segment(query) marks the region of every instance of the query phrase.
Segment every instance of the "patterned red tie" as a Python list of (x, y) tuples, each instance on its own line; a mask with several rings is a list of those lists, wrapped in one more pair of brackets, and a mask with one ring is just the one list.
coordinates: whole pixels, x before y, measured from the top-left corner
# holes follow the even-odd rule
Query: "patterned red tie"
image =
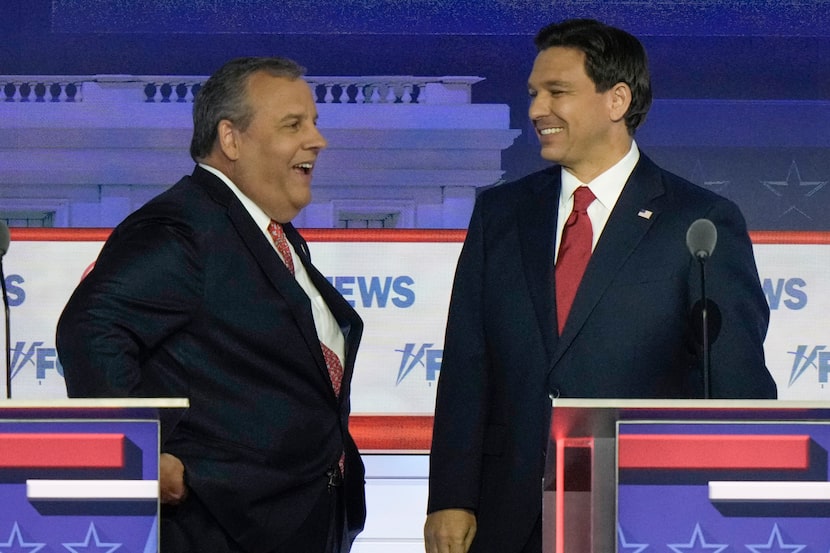
[(561, 334), (592, 251), (593, 232), (590, 218), (587, 212), (587, 208), (596, 198), (589, 188), (585, 186), (581, 186), (575, 189), (573, 210), (564, 226), (555, 271), (555, 280), (558, 328), (559, 334)]
[[(292, 254), (286, 237), (282, 225), (272, 219), (267, 229), (277, 249), (290, 273), (294, 276), (295, 270)], [(341, 389), (344, 370), (342, 365), (336, 353), (321, 341), (319, 341), (335, 395), (339, 398)], [(339, 457), (338, 464), (341, 475), (345, 474), (345, 451)]]
[(284, 263), (292, 275), (296, 273), (290, 248), (286, 237), (282, 225), (273, 220), (271, 220), (268, 227), (268, 231), (276, 247), (282, 258)]
[[(276, 247), (289, 271), (294, 275), (295, 271), (293, 260), (288, 242), (283, 229), (282, 225), (272, 220), (268, 227), (268, 231), (272, 238)], [(320, 344), (335, 394), (339, 397), (344, 369), (336, 353), (320, 341)]]

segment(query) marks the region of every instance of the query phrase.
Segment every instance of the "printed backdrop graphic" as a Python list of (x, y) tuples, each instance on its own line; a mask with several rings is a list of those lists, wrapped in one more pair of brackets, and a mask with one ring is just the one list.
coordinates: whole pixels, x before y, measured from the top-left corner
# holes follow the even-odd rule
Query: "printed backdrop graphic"
[(41, 420), (0, 420), (0, 549), (3, 553), (68, 551), (74, 553), (123, 551), (153, 553), (157, 550), (158, 426), (157, 421), (49, 421)]
[(830, 548), (830, 532), (827, 527), (828, 467), (827, 451), (830, 446), (830, 426), (826, 423), (766, 424), (758, 423), (623, 423), (619, 425), (618, 552), (625, 553), (648, 551), (670, 551), (676, 553), (747, 551), (754, 553), (826, 551)]
[[(464, 234), (459, 231), (388, 231), (374, 232), (319, 230), (305, 231), (315, 263), (359, 312), (365, 321), (364, 339), (357, 360), (352, 404), (354, 413), (377, 414), (432, 414), (442, 354), (446, 313), (456, 264)], [(777, 383), (780, 399), (820, 400), (830, 398), (830, 331), (825, 323), (830, 307), (830, 234), (766, 233), (753, 236), (760, 276), (771, 310), (771, 323), (765, 345), (767, 363)], [(108, 231), (28, 231), (24, 241), (13, 228), (13, 242), (3, 262), (11, 308), (11, 342), (12, 390), (14, 399), (65, 397), (66, 392), (54, 339), (56, 320), (77, 283), (95, 260)]]

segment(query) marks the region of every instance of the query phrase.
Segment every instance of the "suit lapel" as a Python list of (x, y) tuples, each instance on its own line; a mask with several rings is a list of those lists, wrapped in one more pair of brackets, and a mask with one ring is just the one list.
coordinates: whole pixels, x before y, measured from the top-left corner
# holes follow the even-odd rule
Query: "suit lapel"
[[(619, 269), (632, 253), (660, 214), (660, 202), (655, 200), (665, 193), (659, 169), (647, 158), (641, 154), (640, 160), (628, 180), (610, 216), (587, 267), (556, 349), (551, 367), (556, 364), (575, 338), (598, 302), (618, 273)], [(641, 209), (651, 212), (648, 217), (644, 211), (641, 215)]]
[[(326, 380), (330, 382), (329, 375), (318, 339), (309, 298), (276, 253), (243, 205), (238, 200), (231, 190), (219, 179), (207, 171), (198, 167), (194, 172), (194, 180), (200, 181), (214, 200), (225, 207), (228, 216), (233, 226), (253, 257), (262, 269), (265, 276), (271, 283), (278, 294), (283, 298), (297, 322), (297, 326), (314, 358), (319, 370), (324, 374)], [(292, 243), (299, 253), (298, 245), (295, 239)], [(296, 235), (296, 231), (289, 225), (285, 226), (291, 228), (291, 234)], [(290, 233), (286, 227), (287, 236)]]
[(283, 226), (287, 237), (294, 247), (296, 252), (313, 283), (322, 296), (341, 328), (343, 328), (348, 342), (348, 329), (354, 325), (362, 325), (362, 321), (357, 313), (343, 296), (339, 293), (319, 270), (312, 264), (309, 250), (305, 241), (297, 230), (290, 223)]
[[(358, 343), (362, 333), (362, 321), (357, 313), (343, 297), (311, 262), (310, 252), (305, 241), (296, 229), (290, 223), (283, 226), (287, 237), (292, 244), (314, 285), (320, 293), (344, 334), (346, 347), (344, 365), (345, 376), (349, 375), (353, 368)], [(341, 391), (341, 397), (347, 396), (348, 391), (347, 387), (350, 379), (344, 376), (343, 387)]]
[(537, 180), (529, 189), (528, 193), (517, 203), (516, 215), (520, 237), (522, 267), (535, 311), (536, 318), (545, 341), (546, 348), (549, 358), (553, 353), (557, 339), (554, 285), (554, 253), (558, 197), (561, 184), (560, 167), (556, 166), (540, 173), (536, 176)]

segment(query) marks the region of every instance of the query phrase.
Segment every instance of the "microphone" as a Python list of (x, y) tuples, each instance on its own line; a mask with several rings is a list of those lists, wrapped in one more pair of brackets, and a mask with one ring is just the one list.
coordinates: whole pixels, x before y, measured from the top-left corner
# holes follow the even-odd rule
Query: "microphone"
[(0, 260), (8, 250), (10, 242), (10, 233), (9, 229), (7, 225), (4, 221), (0, 220)]
[(9, 303), (2, 263), (2, 259), (8, 250), (10, 242), (10, 232), (6, 222), (0, 219), (0, 285), (2, 288), (2, 297), (4, 306), (5, 322), (5, 334), (6, 372), (6, 398), (11, 400), (11, 380), (10, 325), (10, 316)]
[[(714, 305), (707, 300), (705, 282), (705, 264), (714, 251), (717, 241), (717, 230), (715, 226), (710, 220), (703, 218), (694, 221), (687, 230), (686, 237), (686, 244), (692, 256), (700, 263), (701, 297), (699, 304), (700, 316), (700, 328), (703, 363), (703, 388), (705, 400), (710, 398), (710, 385), (711, 359), (709, 333), (709, 306)], [(717, 328), (715, 335), (719, 334), (721, 323), (719, 310), (717, 310), (715, 319)], [(695, 323), (698, 318), (694, 308), (692, 313)]]
[[(710, 344), (716, 343), (722, 324), (722, 315), (718, 305), (710, 299), (707, 299), (706, 305), (707, 317), (707, 326), (708, 340)], [(703, 301), (697, 300), (690, 310), (690, 320), (693, 324), (695, 343), (702, 346), (703, 342), (703, 337), (702, 326), (697, 323), (702, 320), (703, 312)]]
[(708, 219), (702, 218), (693, 222), (688, 229), (686, 235), (686, 243), (689, 250), (693, 257), (703, 262), (711, 256), (715, 248), (717, 241), (717, 230), (714, 224)]

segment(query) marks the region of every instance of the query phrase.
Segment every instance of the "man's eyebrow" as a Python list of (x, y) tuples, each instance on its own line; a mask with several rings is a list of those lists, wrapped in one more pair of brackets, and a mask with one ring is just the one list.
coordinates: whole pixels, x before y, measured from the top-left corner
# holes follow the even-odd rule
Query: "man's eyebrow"
[(304, 114), (298, 113), (289, 113), (285, 115), (280, 119), (280, 122), (286, 122), (292, 120), (301, 120), (305, 118)]
[[(552, 79), (554, 80), (545, 80), (538, 83), (542, 88), (569, 88), (573, 85), (568, 81), (567, 81)], [(528, 88), (534, 88), (534, 84), (528, 81)]]

